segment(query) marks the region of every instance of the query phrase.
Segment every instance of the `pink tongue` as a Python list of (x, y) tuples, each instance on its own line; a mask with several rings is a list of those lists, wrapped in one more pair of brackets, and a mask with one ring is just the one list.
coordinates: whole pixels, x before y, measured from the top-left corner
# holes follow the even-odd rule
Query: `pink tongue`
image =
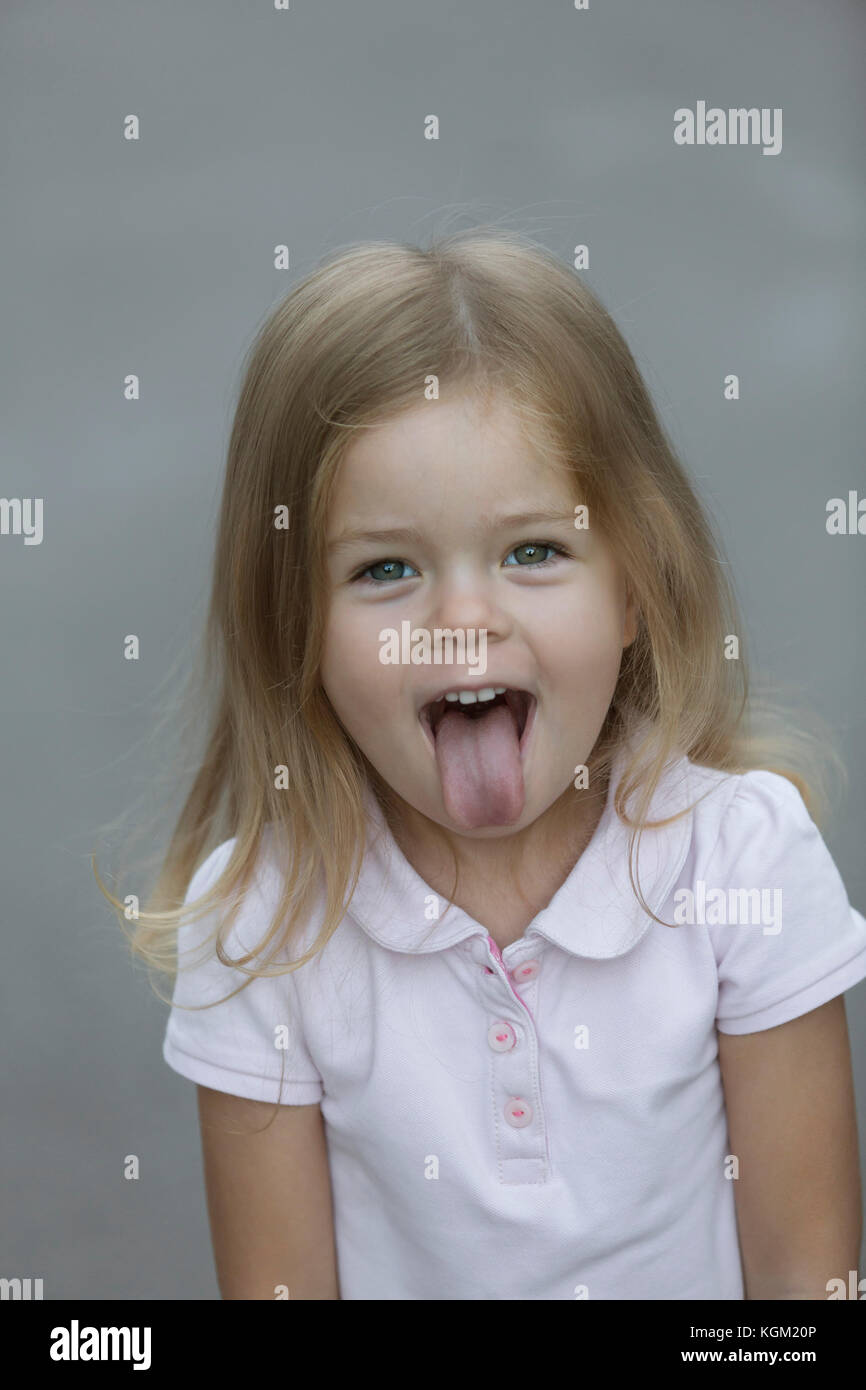
[(516, 718), (507, 705), (500, 705), (481, 716), (471, 717), (449, 709), (438, 724), (435, 737), (435, 749), (446, 808), (452, 819), (466, 829), (513, 823), (522, 815), (525, 794)]

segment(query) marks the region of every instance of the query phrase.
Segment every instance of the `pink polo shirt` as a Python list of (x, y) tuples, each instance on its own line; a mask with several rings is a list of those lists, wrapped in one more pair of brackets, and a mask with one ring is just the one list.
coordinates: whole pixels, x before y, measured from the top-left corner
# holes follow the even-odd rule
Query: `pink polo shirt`
[[(368, 848), (350, 908), (324, 950), (294, 974), (258, 979), (229, 1002), (197, 1014), (171, 1009), (163, 1049), (166, 1062), (187, 1079), (235, 1095), (274, 1102), (284, 1059), (283, 1104), (320, 1104), (326, 1126), (341, 1298), (384, 1300), (743, 1299), (743, 1287), (716, 1032), (745, 1033), (767, 1029), (814, 1009), (866, 977), (866, 919), (850, 905), (839, 873), (793, 784), (767, 771), (728, 776), (680, 759), (668, 765), (649, 814), (657, 820), (702, 797), (688, 816), (643, 836), (638, 877), (650, 907), (675, 928), (657, 924), (641, 908), (628, 884), (628, 833), (612, 808), (622, 757), (614, 765), (605, 811), (591, 841), (568, 878), (519, 939), (500, 953), (484, 928), (462, 909), (446, 907), (400, 853), (371, 792)], [(256, 943), (272, 911), (281, 872), (268, 834), (258, 870), (226, 944), (233, 958)], [(222, 998), (245, 977), (212, 958), (177, 978), (174, 1006)], [(225, 864), (234, 841), (216, 848), (192, 878), (188, 899), (198, 896)], [(183, 952), (215, 925), (212, 915), (181, 929)], [(316, 912), (287, 958), (296, 959), (317, 935)]]

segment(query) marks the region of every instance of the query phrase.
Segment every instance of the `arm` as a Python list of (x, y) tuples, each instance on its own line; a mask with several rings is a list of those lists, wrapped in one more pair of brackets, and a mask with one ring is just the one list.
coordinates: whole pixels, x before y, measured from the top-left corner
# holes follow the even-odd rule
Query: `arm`
[(826, 1281), (857, 1269), (861, 1234), (861, 1200), (855, 1101), (843, 995), (806, 1014), (776, 1027), (745, 1035), (717, 1034), (732, 1154), (739, 1158), (739, 1177), (735, 1181), (737, 1220), (747, 1299), (827, 1299)]
[(274, 1300), (276, 1285), (287, 1285), (291, 1300), (339, 1300), (330, 1180), (324, 1126), (319, 1105), (280, 1105), (272, 1124), (264, 1128), (276, 1109), (273, 1104), (247, 1100), (197, 1085), (207, 1203), (220, 1295), (227, 1300)]

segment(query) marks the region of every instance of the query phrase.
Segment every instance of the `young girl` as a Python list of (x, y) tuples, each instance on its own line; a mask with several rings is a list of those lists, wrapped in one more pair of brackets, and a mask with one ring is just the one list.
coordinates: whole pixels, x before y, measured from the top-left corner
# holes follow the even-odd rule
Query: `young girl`
[(215, 705), (201, 767), (180, 818), (153, 901), (131, 936), (136, 953), (168, 969), (176, 941), (183, 955), (163, 1049), (167, 1064), (198, 1085), (207, 1196), (220, 1289), (225, 1299), (827, 1299), (858, 1266), (860, 1197), (851, 1067), (842, 994), (866, 975), (866, 931), (811, 815), (816, 777), (803, 771), (803, 738), (759, 737), (746, 700), (742, 631), (712, 533), (618, 329), (573, 271), (517, 236), (462, 233), (426, 249), (365, 244), (330, 258), (291, 292), (262, 328), (248, 362), (229, 447), (209, 620)]

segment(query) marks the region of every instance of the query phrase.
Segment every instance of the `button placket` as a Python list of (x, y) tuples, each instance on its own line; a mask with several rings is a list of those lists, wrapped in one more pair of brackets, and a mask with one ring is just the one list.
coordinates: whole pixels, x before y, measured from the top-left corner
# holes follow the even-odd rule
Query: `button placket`
[(482, 992), (489, 1003), (501, 1005), (504, 988), (512, 1008), (520, 1009), (520, 1024), (513, 1023), (505, 1016), (494, 1016), (486, 1032), (490, 1050), (492, 1098), (496, 1114), (496, 1137), (502, 1180), (511, 1183), (544, 1181), (548, 1175), (543, 1113), (537, 1107), (537, 1047), (532, 1014), (517, 985), (529, 986), (539, 975), (540, 963), (536, 957), (526, 960), (511, 969), (506, 966), (495, 942), (487, 935), (486, 963), (480, 955), (486, 980)]

